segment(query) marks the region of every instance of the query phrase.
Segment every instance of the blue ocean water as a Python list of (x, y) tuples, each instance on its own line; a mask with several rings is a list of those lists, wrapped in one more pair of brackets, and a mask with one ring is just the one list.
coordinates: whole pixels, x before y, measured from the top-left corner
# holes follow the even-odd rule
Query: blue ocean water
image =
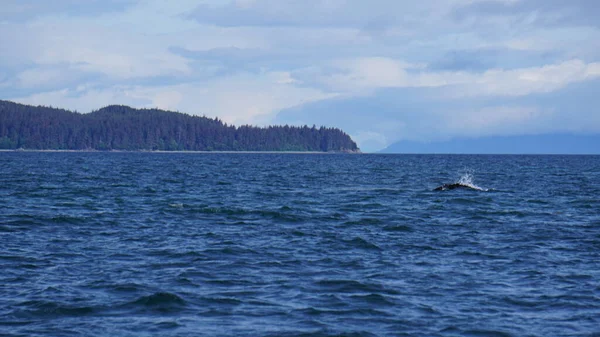
[[(9, 336), (600, 336), (600, 156), (366, 155), (142, 153), (64, 153), (0, 152), (0, 335)], [(461, 180), (479, 188), (432, 191), (436, 186)]]

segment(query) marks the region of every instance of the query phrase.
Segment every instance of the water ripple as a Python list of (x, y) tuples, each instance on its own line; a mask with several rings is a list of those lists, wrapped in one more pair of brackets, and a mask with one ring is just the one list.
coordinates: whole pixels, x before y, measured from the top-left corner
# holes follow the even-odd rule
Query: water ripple
[[(107, 336), (162, 335), (203, 336), (594, 336), (600, 325), (600, 207), (600, 156), (374, 156), (263, 154), (44, 153), (4, 152), (0, 158), (0, 336), (86, 335)], [(460, 179), (466, 167), (474, 183), (490, 191), (431, 191), (437, 186)]]

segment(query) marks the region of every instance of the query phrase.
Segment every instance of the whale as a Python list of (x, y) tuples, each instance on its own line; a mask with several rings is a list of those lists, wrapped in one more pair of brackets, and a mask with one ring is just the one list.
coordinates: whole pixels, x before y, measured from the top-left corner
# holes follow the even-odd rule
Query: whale
[(433, 189), (433, 191), (444, 191), (458, 189), (468, 190), (481, 191), (490, 191), (486, 188), (483, 188), (478, 186), (473, 183), (473, 178), (472, 174), (468, 173), (463, 175), (460, 179), (452, 183), (446, 183)]
[(456, 183), (452, 183), (450, 184), (444, 184), (440, 186), (435, 188), (434, 191), (441, 191), (457, 189), (464, 189), (479, 190), (473, 186), (467, 185), (468, 184)]

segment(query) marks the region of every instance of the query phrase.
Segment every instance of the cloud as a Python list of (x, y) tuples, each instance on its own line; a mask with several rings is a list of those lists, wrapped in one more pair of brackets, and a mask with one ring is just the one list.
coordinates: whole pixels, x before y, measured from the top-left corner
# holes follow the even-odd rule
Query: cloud
[(324, 84), (335, 89), (345, 91), (362, 91), (380, 88), (429, 87), (451, 87), (447, 91), (450, 95), (461, 97), (484, 95), (497, 96), (521, 96), (539, 92), (550, 92), (561, 88), (571, 83), (591, 79), (598, 76), (597, 71), (600, 63), (596, 62), (587, 64), (580, 60), (571, 60), (560, 63), (535, 67), (506, 70), (502, 69), (492, 69), (481, 72), (449, 71), (436, 72), (419, 65), (411, 64), (388, 58), (361, 58), (354, 60), (337, 62), (338, 73), (331, 75), (327, 74), (321, 77)]
[(509, 132), (519, 125), (529, 123), (543, 118), (543, 114), (550, 114), (552, 111), (542, 111), (538, 108), (534, 106), (488, 106), (473, 110), (462, 110), (454, 111), (450, 114), (452, 118), (446, 120), (446, 126), (462, 134), (477, 135), (477, 136), (489, 133), (490, 129), (495, 130), (506, 128), (505, 132)]
[(24, 97), (17, 97), (12, 100), (25, 104), (51, 106), (63, 108), (85, 113), (92, 111), (111, 104), (120, 104), (134, 106), (144, 106), (148, 104), (149, 100), (137, 97), (131, 93), (130, 88), (118, 86), (114, 86), (109, 89), (90, 88), (84, 85), (76, 87), (76, 88), (42, 92), (37, 93)]
[(535, 93), (545, 93), (554, 91), (576, 82), (583, 81), (594, 78), (598, 76), (595, 70), (600, 64), (600, 63), (591, 63), (587, 64), (579, 60), (572, 60), (561, 63), (521, 69), (508, 70), (508, 71), (492, 69), (487, 71), (481, 76), (477, 78), (471, 83), (463, 84), (459, 90), (454, 90), (454, 94), (458, 96), (481, 95), (514, 96), (523, 96)]
[(123, 85), (107, 87), (81, 86), (74, 89), (66, 89), (44, 92), (15, 98), (16, 101), (27, 104), (68, 107), (83, 112), (89, 112), (109, 104), (123, 104), (149, 108), (157, 108), (213, 117), (218, 117), (229, 123), (244, 124), (266, 124), (276, 112), (286, 108), (332, 97), (332, 95), (308, 88), (297, 87), (288, 73), (272, 72), (256, 76), (252, 74), (243, 74), (201, 82), (193, 82), (182, 84), (151, 86), (137, 86)]
[(372, 131), (359, 131), (356, 133), (350, 135), (353, 140), (358, 144), (360, 144), (359, 148), (364, 152), (374, 152), (383, 148), (389, 143), (384, 135), (380, 133)]
[(487, 0), (485, 1), (477, 1), (457, 8), (454, 12), (455, 17), (460, 20), (478, 20), (482, 21), (492, 17), (511, 17), (513, 22), (517, 23), (547, 26), (556, 26), (560, 25), (575, 26), (599, 26), (598, 17), (600, 17), (600, 4), (595, 0), (573, 0), (569, 1), (557, 0), (514, 0), (510, 1), (504, 0)]
[(58, 85), (63, 86), (75, 83), (81, 78), (75, 76), (63, 67), (40, 67), (36, 68), (30, 68), (19, 73), (16, 77), (16, 81), (12, 84), (18, 88), (39, 90), (45, 88), (54, 88)]
[[(125, 34), (121, 31), (94, 25), (83, 25), (76, 22), (49, 25), (43, 21), (40, 26), (44, 27), (44, 32), (36, 34), (40, 42), (37, 46), (36, 52), (32, 57), (32, 61), (41, 65), (50, 65), (67, 63), (72, 65), (72, 69), (84, 72), (101, 73), (112, 78), (121, 79), (156, 76), (168, 74), (185, 74), (190, 72), (186, 59), (171, 53), (162, 46), (153, 44), (146, 40), (139, 40), (133, 35)], [(95, 39), (89, 39), (92, 35)]]
[[(369, 16), (375, 16), (387, 13), (386, 9), (377, 5), (380, 0), (374, 0), (372, 4), (357, 1), (337, 0), (316, 0), (294, 1), (262, 0), (236, 0), (220, 6), (201, 5), (189, 16), (202, 23), (215, 24), (221, 26), (305, 26), (313, 27), (318, 26), (338, 27), (343, 26), (357, 27), (369, 24)], [(390, 6), (389, 1), (385, 5)]]
[(597, 1), (519, 0), (443, 0), (407, 1), (317, 0), (295, 1), (263, 0), (183, 0), (171, 3), (160, 0), (89, 1), (59, 0), (52, 2), (6, 0), (0, 10), (0, 45), (9, 46), (0, 52), (0, 98), (88, 111), (113, 103), (128, 104), (139, 107), (157, 107), (219, 117), (228, 122), (262, 124), (272, 123), (319, 124), (345, 128), (366, 148), (373, 149), (398, 139), (425, 140), (467, 134), (534, 132), (556, 129), (553, 124), (572, 130), (597, 130), (598, 120), (592, 113), (597, 95), (586, 94), (600, 79), (600, 30), (597, 24)]
[(0, 21), (4, 20), (7, 21), (20, 22), (42, 16), (46, 16), (52, 14), (61, 14), (94, 15), (98, 15), (98, 13), (113, 12), (121, 11), (134, 3), (136, 0), (86, 0), (84, 7), (80, 1), (76, 0), (57, 0), (49, 1), (27, 0), (3, 0), (0, 10)]
[(496, 69), (500, 68), (508, 70), (521, 68), (538, 66), (541, 64), (550, 64), (564, 61), (564, 54), (553, 51), (518, 48), (505, 48), (495, 47), (493, 48), (465, 49), (451, 49), (440, 55), (427, 64), (427, 69), (432, 72), (449, 71), (461, 71), (477, 73), (483, 72), (489, 69)]
[(398, 88), (377, 89), (369, 95), (334, 98), (284, 110), (277, 115), (276, 122), (281, 123), (292, 123), (296, 121), (315, 120), (325, 124), (339, 126), (351, 134), (358, 136), (359, 146), (368, 141), (370, 150), (378, 150), (396, 141), (403, 140), (424, 141), (443, 140), (455, 137), (494, 135), (538, 134), (555, 132), (600, 133), (600, 117), (596, 108), (600, 103), (600, 98), (595, 92), (600, 89), (600, 76), (594, 79), (586, 82), (574, 82), (551, 92), (537, 92), (526, 95), (504, 96), (478, 96), (467, 99), (446, 95), (444, 87)]

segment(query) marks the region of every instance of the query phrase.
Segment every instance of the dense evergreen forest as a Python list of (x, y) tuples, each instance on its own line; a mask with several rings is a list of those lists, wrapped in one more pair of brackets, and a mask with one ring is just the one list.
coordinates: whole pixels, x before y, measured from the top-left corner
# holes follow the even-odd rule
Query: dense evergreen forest
[(281, 126), (258, 127), (246, 125), (237, 127), (215, 119), (155, 109), (135, 109), (127, 106), (113, 105), (85, 114), (49, 107), (26, 105), (0, 100), (0, 149), (42, 149), (65, 150), (154, 150), (177, 151), (307, 151), (330, 152), (358, 152), (357, 144), (344, 132), (335, 128), (328, 128)]

